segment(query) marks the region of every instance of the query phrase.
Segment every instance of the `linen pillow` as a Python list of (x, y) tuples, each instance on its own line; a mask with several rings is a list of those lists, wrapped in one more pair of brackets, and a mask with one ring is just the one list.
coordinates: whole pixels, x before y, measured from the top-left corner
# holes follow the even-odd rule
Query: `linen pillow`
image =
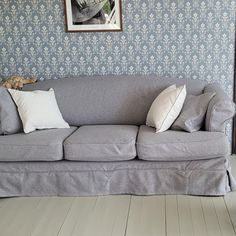
[(15, 134), (23, 131), (23, 128), (21, 120), (18, 113), (17, 108), (11, 96), (8, 92), (6, 88), (2, 87), (0, 87), (0, 135)]
[(25, 133), (28, 133), (36, 130), (37, 129), (63, 128), (69, 128), (69, 125), (64, 120), (61, 114), (56, 101), (54, 90), (52, 88), (47, 91), (42, 91), (38, 90), (34, 91), (19, 91), (11, 89), (7, 89), (10, 93), (18, 108), (19, 114), (23, 124), (23, 129)]
[(166, 89), (161, 92), (154, 101), (151, 106), (147, 116), (146, 123), (147, 126), (155, 127), (156, 129), (156, 133), (166, 131), (172, 124), (178, 116), (183, 106), (186, 96), (186, 86), (181, 86), (177, 88), (176, 89), (176, 85), (172, 85)]
[(215, 95), (215, 93), (205, 93), (198, 96), (191, 95), (187, 95), (184, 105), (180, 114), (172, 126), (171, 129), (178, 130), (183, 130), (191, 133), (200, 130), (203, 124), (207, 109), (210, 101)]

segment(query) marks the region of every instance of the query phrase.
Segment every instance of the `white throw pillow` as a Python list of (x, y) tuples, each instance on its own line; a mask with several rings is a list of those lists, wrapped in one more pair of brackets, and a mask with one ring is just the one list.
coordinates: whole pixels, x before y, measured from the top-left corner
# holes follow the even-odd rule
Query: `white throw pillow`
[(156, 133), (165, 131), (170, 128), (170, 127), (179, 115), (184, 103), (186, 96), (186, 86), (181, 86), (177, 88), (176, 89), (176, 85), (172, 85), (166, 89), (161, 92), (154, 101), (151, 106), (147, 116), (146, 123), (147, 126), (155, 127), (156, 129)]
[(63, 128), (69, 128), (69, 125), (64, 120), (58, 107), (57, 102), (55, 96), (54, 90), (52, 88), (47, 91), (42, 91), (38, 90), (34, 91), (21, 91), (10, 89), (8, 90), (16, 104), (18, 108), (19, 115), (22, 121), (23, 125), (24, 132), (27, 133), (34, 131), (37, 129)]
[[(172, 85), (163, 90), (156, 98), (153, 102), (150, 108), (147, 116), (146, 123), (147, 126), (156, 127), (155, 124), (155, 119), (157, 111), (156, 110), (159, 106), (160, 101), (160, 97), (164, 95), (166, 93), (170, 93), (168, 92), (172, 91), (176, 89), (176, 84)], [(163, 105), (162, 103), (161, 105)]]

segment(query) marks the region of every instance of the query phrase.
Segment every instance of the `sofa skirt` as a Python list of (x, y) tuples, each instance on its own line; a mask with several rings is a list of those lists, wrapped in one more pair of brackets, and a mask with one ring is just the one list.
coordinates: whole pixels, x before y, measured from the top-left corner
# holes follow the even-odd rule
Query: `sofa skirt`
[(193, 161), (169, 162), (156, 162), (137, 160), (114, 162), (80, 162), (68, 161), (46, 162), (0, 162), (0, 197), (25, 196), (90, 196), (119, 194), (145, 195), (168, 194), (178, 194), (201, 195), (216, 196), (223, 195), (232, 190), (236, 190), (236, 182), (231, 174), (228, 159), (224, 157), (218, 157), (220, 158)]

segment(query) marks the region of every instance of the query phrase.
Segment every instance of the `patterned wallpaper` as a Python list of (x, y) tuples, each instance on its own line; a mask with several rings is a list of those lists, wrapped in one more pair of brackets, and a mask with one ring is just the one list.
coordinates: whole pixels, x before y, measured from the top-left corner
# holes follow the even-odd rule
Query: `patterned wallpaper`
[(64, 0), (0, 0), (0, 77), (4, 78), (13, 74), (21, 74), (27, 76), (34, 76), (41, 79), (55, 79), (63, 77), (74, 77), (82, 75), (127, 74), (155, 74), (161, 77), (190, 78), (219, 82), (228, 94), (232, 95), (233, 77), (234, 48), (235, 14), (236, 0), (123, 0), (123, 19), (124, 27), (123, 32), (103, 33), (65, 33), (64, 20)]

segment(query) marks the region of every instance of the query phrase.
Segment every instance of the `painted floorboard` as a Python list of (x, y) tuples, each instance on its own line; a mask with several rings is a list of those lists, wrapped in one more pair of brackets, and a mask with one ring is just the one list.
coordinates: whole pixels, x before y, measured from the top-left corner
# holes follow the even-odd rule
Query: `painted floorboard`
[(217, 198), (213, 198), (213, 201), (215, 208), (218, 219), (219, 224), (220, 226), (221, 234), (224, 236), (234, 236), (235, 234), (233, 226), (231, 222), (231, 220), (228, 211), (226, 207), (225, 202), (223, 197), (215, 197)]
[(131, 198), (131, 202), (128, 222), (126, 236), (141, 236), (145, 235), (154, 236), (160, 236), (165, 235), (165, 196), (158, 196), (140, 197), (134, 196)]
[(127, 219), (128, 215), (130, 200), (130, 196), (107, 196), (103, 197), (93, 197), (75, 198), (75, 199), (64, 223), (58, 235), (61, 236), (86, 236), (90, 235), (103, 236), (123, 236), (125, 233)]
[(200, 197), (191, 196), (190, 199), (190, 206), (192, 221), (192, 225), (194, 234), (192, 235), (199, 236), (197, 235), (203, 236), (207, 236), (207, 229), (203, 213), (202, 204), (201, 206), (201, 201)]
[(180, 234), (181, 236), (185, 236), (194, 235), (193, 225), (191, 212), (190, 203), (190, 198), (192, 197), (186, 196), (177, 196), (178, 212), (179, 222)]
[(171, 196), (166, 196), (166, 235), (169, 236), (180, 236), (180, 231), (179, 218), (178, 211), (177, 196), (173, 195)]
[(130, 196), (121, 195), (123, 196), (110, 196), (98, 197), (95, 205), (88, 221), (87, 227), (84, 230), (83, 234), (80, 234), (75, 231), (74, 235), (86, 236), (90, 236), (94, 235), (99, 236), (121, 236), (125, 234), (126, 225), (128, 212), (130, 201)]
[(66, 197), (62, 198), (54, 197), (50, 197), (52, 198), (42, 198), (36, 210), (38, 215), (37, 218), (38, 220), (31, 234), (33, 236), (57, 236), (59, 232), (61, 227), (65, 220), (72, 204), (73, 202), (73, 198)]
[(228, 212), (230, 216), (231, 222), (234, 228), (235, 233), (236, 231), (236, 192), (231, 192), (233, 193), (228, 193), (224, 198), (225, 203), (227, 207)]
[(201, 197), (201, 202), (203, 210), (204, 218), (206, 223), (208, 235), (211, 236), (222, 236), (219, 223), (215, 208), (213, 202), (213, 201), (211, 197)]
[(6, 227), (1, 227), (0, 230), (4, 232), (4, 236), (11, 236), (16, 235), (16, 231), (17, 232), (17, 236), (27, 236), (31, 235), (31, 232), (34, 226), (33, 221), (38, 219), (35, 219), (35, 213), (38, 205), (40, 201), (40, 198), (21, 198), (19, 204), (20, 208), (16, 211), (15, 212), (14, 217), (8, 220), (8, 225), (7, 223)]
[(83, 197), (79, 198), (75, 198), (73, 202), (70, 210), (62, 226), (58, 235), (62, 236), (83, 235), (86, 228), (87, 227), (89, 227), (89, 221), (92, 213), (96, 204), (97, 198), (98, 197)]
[(5, 205), (7, 201), (9, 201), (10, 198), (0, 198), (0, 209)]
[(25, 210), (22, 206), (22, 205), (25, 200), (25, 198), (9, 198), (3, 205), (0, 209), (0, 232), (4, 233), (3, 235), (5, 234), (5, 230), (8, 229), (9, 223), (14, 220), (17, 215), (18, 211), (21, 215), (23, 210)]

